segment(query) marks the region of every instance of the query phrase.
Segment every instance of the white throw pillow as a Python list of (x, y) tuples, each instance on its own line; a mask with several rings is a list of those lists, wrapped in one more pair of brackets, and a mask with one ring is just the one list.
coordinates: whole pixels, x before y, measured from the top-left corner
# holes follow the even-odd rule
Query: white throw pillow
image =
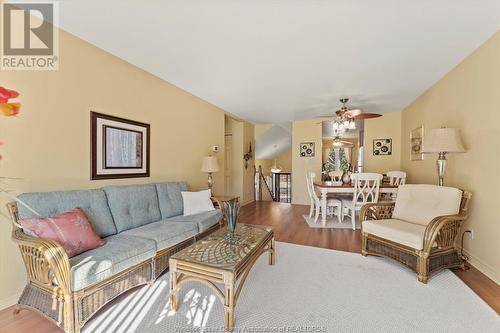
[(205, 191), (193, 192), (181, 192), (183, 200), (184, 211), (182, 215), (186, 216), (200, 213), (215, 210), (212, 202), (210, 198), (211, 196), (211, 190), (203, 190)]

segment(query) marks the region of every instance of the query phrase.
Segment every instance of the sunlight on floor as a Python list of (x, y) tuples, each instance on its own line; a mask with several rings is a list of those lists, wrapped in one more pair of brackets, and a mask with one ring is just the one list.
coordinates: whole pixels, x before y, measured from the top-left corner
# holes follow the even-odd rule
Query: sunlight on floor
[[(212, 294), (204, 296), (199, 292), (194, 289), (190, 289), (184, 297), (181, 304), (179, 304), (179, 311), (182, 311), (182, 307), (188, 307), (186, 315), (187, 320), (186, 324), (198, 328), (205, 328), (208, 319), (212, 310), (214, 303), (216, 300), (216, 295)], [(170, 309), (170, 302), (167, 303), (155, 323), (155, 324), (159, 324), (167, 317), (171, 317), (178, 314)]]
[(115, 332), (134, 331), (149, 311), (151, 306), (155, 303), (156, 299), (161, 296), (168, 297), (168, 293), (167, 289), (168, 283), (165, 281), (160, 281), (151, 286), (145, 286), (131, 294), (117, 304), (106, 311), (104, 315), (99, 316), (85, 327), (85, 331), (90, 332)]

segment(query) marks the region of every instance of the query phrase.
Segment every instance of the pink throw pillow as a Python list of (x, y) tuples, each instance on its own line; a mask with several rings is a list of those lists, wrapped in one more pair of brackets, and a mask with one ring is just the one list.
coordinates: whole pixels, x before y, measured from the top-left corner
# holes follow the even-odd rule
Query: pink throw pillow
[(42, 218), (34, 218), (19, 220), (18, 223), (25, 229), (27, 229), (29, 234), (34, 234), (39, 238), (56, 241), (60, 243), (66, 251), (69, 257), (70, 257), (106, 244), (94, 231), (84, 212), (80, 208), (76, 208), (70, 211), (52, 217)]

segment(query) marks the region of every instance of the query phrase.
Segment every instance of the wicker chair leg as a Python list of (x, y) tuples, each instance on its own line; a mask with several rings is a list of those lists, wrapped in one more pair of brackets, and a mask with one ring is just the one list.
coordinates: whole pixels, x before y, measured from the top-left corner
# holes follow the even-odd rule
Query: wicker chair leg
[(366, 257), (368, 255), (367, 248), (367, 238), (366, 234), (362, 234), (361, 239), (362, 239), (361, 250), (361, 254)]

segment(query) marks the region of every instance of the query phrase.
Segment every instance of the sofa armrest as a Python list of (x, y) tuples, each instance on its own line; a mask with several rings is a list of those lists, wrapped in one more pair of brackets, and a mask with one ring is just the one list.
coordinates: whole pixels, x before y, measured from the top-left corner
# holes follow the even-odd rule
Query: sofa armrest
[(453, 215), (439, 216), (433, 219), (427, 226), (424, 233), (423, 242), (423, 251), (429, 253), (432, 249), (433, 245), (436, 243), (439, 249), (448, 249), (454, 247), (455, 240), (459, 232), (462, 221), (466, 220), (466, 215), (456, 214), (458, 215)]
[(58, 243), (54, 241), (37, 238), (26, 235), (21, 229), (14, 227), (12, 234), (13, 241), (18, 244), (26, 269), (29, 280), (38, 285), (52, 290), (56, 296), (61, 298), (71, 294), (71, 279), (69, 258), (63, 247)]
[(375, 220), (388, 219), (392, 218), (393, 210), (394, 212), (395, 202), (381, 202), (379, 203), (372, 203), (363, 205), (360, 212), (360, 221), (369, 220)]

